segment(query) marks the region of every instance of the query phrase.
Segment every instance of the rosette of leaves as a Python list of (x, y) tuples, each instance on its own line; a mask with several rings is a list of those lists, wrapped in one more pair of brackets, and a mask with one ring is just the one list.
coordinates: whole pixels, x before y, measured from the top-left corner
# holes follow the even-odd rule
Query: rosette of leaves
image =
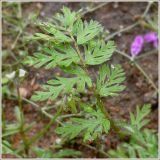
[[(24, 61), (24, 63), (37, 68), (53, 69), (56, 67), (60, 68), (67, 75), (62, 77), (55, 77), (42, 86), (42, 90), (37, 92), (33, 95), (32, 99), (36, 101), (42, 101), (50, 99), (54, 100), (61, 96), (70, 96), (79, 93), (86, 94), (88, 89), (92, 90), (96, 96), (101, 97), (112, 96), (116, 96), (126, 88), (122, 84), (125, 79), (124, 76), (124, 71), (120, 65), (111, 66), (105, 63), (109, 61), (115, 49), (115, 45), (113, 41), (106, 42), (101, 38), (103, 33), (103, 29), (102, 25), (98, 22), (94, 20), (86, 21), (81, 19), (79, 12), (72, 12), (69, 8), (63, 7), (62, 12), (55, 15), (53, 23), (47, 22), (38, 22), (38, 26), (40, 27), (43, 32), (37, 33), (30, 38), (37, 41), (42, 42), (41, 49), (32, 55), (27, 57)], [(80, 134), (82, 135), (85, 141), (92, 139), (95, 139), (104, 132), (107, 134), (110, 128), (110, 123), (104, 112), (100, 108), (94, 109), (91, 107), (92, 112), (88, 113), (90, 118), (91, 119), (81, 118), (72, 118), (63, 126), (57, 129), (57, 133), (65, 136), (70, 138), (70, 139), (74, 138)], [(88, 68), (96, 65), (100, 65), (99, 75), (96, 81), (96, 88), (93, 84), (93, 79)], [(76, 100), (77, 105), (80, 104)], [(98, 105), (95, 106), (99, 107)]]

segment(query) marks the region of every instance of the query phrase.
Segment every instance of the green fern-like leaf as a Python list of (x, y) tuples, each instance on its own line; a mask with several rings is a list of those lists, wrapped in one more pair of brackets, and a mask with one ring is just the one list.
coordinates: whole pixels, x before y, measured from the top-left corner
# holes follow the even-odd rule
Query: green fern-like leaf
[(38, 23), (38, 25), (41, 29), (50, 34), (54, 36), (53, 37), (55, 40), (56, 41), (60, 43), (63, 42), (71, 42), (72, 40), (70, 37), (63, 32), (59, 30), (58, 30), (57, 26), (54, 25), (50, 23), (46, 22), (40, 22), (42, 23)]
[(80, 60), (75, 50), (69, 45), (59, 45), (52, 48), (42, 47), (41, 52), (36, 53), (32, 56), (28, 56), (26, 60), (24, 60), (24, 64), (29, 64), (27, 65), (33, 66), (37, 68), (44, 66), (45, 66), (46, 69), (48, 69), (56, 67), (57, 65), (62, 66), (68, 66), (73, 63), (78, 63)]
[(98, 42), (93, 41), (93, 42), (88, 44), (85, 51), (85, 63), (91, 65), (97, 65), (102, 63), (108, 60), (109, 60), (113, 53), (115, 49), (115, 46), (113, 41), (109, 41), (106, 45), (104, 41), (96, 41)]
[(37, 91), (35, 95), (32, 96), (32, 99), (36, 101), (41, 101), (49, 99), (49, 98), (53, 100), (59, 96), (61, 94), (67, 94), (71, 93), (74, 87), (76, 87), (79, 92), (84, 92), (86, 83), (89, 87), (93, 84), (92, 83), (90, 77), (88, 77), (84, 70), (78, 66), (74, 66), (76, 67), (73, 69), (69, 67), (69, 68), (64, 69), (65, 72), (69, 72), (73, 74), (77, 75), (77, 77), (67, 78), (58, 77), (57, 79), (51, 80), (47, 82), (47, 84), (42, 86), (42, 88), (46, 91)]
[(99, 77), (97, 81), (97, 90), (100, 96), (117, 96), (119, 92), (123, 91), (125, 87), (122, 83), (125, 79), (124, 74), (124, 72), (120, 65), (117, 65), (112, 68), (108, 67), (110, 66), (104, 65), (100, 68), (100, 72)]
[(108, 132), (110, 128), (110, 122), (109, 120), (105, 118), (105, 116), (99, 109), (95, 110), (92, 108), (88, 106), (88, 107), (89, 108), (84, 110), (90, 115), (90, 118), (89, 119), (79, 118), (71, 118), (69, 123), (68, 121), (64, 126), (56, 128), (56, 133), (61, 135), (63, 137), (67, 138), (72, 139), (78, 136), (78, 135), (82, 135), (83, 136), (83, 140), (86, 141), (94, 140), (95, 139), (103, 133), (103, 132), (108, 133)]
[(101, 32), (102, 32), (103, 29), (101, 25), (96, 21), (91, 20), (89, 23), (85, 21), (83, 23), (81, 19), (79, 19), (75, 24), (74, 29), (73, 33), (74, 31), (74, 33), (77, 37), (77, 43), (80, 44), (78, 45), (83, 44), (94, 38), (96, 36)]
[(139, 105), (138, 107), (137, 105), (136, 111), (136, 115), (134, 115), (134, 114), (130, 112), (130, 124), (123, 124), (123, 128), (128, 129), (126, 130), (133, 134), (134, 133), (138, 131), (136, 130), (139, 130), (146, 125), (149, 121), (149, 119), (145, 118), (150, 112), (151, 110), (151, 105), (147, 104), (146, 104), (140, 109)]
[(51, 80), (47, 82), (47, 84), (42, 86), (42, 87), (44, 91), (37, 91), (35, 95), (32, 96), (32, 99), (35, 101), (42, 101), (46, 100), (50, 98), (52, 100), (56, 99), (60, 94), (60, 93), (64, 93), (63, 94), (71, 92), (71, 91), (73, 87), (76, 83), (77, 81), (77, 77), (73, 78), (66, 78), (58, 77), (57, 79)]
[(40, 40), (54, 42), (55, 40), (55, 38), (49, 35), (47, 35), (43, 33), (36, 33), (32, 36), (27, 38), (30, 40)]
[(118, 146), (116, 150), (109, 150), (108, 153), (109, 157), (116, 158), (138, 158), (136, 157), (143, 158), (157, 158), (158, 154), (158, 148), (157, 137), (155, 133), (152, 130), (146, 129), (145, 130), (141, 132), (139, 131), (131, 136), (131, 139), (129, 143), (123, 143), (119, 145)]
[(64, 68), (63, 69), (64, 72), (72, 74), (77, 75), (77, 77), (79, 77), (77, 80), (77, 88), (79, 92), (83, 92), (85, 89), (85, 84), (89, 85), (87, 86), (90, 87), (92, 86), (92, 82), (91, 79), (87, 74), (81, 67), (74, 65), (72, 65), (72, 66)]
[(145, 104), (141, 109), (138, 107), (136, 109), (136, 115), (135, 115), (132, 113), (130, 113), (130, 124), (126, 124), (124, 123), (120, 126), (128, 130), (129, 132), (130, 133), (126, 135), (130, 135), (130, 141), (127, 143), (123, 143), (119, 145), (118, 146), (116, 150), (109, 150), (108, 153), (110, 157), (115, 158), (134, 158), (138, 157), (141, 158), (156, 158), (158, 154), (158, 148), (157, 137), (156, 132), (150, 129), (146, 129), (142, 130), (142, 126), (143, 127), (150, 121), (145, 117), (149, 114), (151, 110), (151, 106), (149, 104)]
[(68, 28), (72, 28), (73, 25), (77, 18), (78, 14), (77, 13), (73, 11), (72, 13), (69, 8), (65, 7), (63, 7), (62, 12), (63, 13), (57, 13), (54, 18), (59, 21), (61, 25), (67, 28), (70, 27)]

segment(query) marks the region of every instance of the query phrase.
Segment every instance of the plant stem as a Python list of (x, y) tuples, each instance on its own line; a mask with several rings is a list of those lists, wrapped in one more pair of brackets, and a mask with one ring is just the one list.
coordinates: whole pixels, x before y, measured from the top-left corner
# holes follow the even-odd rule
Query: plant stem
[[(102, 101), (102, 100), (99, 95), (96, 94), (96, 90), (95, 87), (93, 87), (89, 88), (93, 91), (95, 98), (96, 96), (97, 103), (100, 108), (102, 112), (106, 117), (106, 118), (110, 120), (111, 125), (115, 131), (119, 133), (120, 132), (119, 127), (118, 129), (114, 122), (113, 120), (112, 122), (112, 120), (107, 112), (104, 107), (104, 105)], [(76, 42), (74, 38), (70, 32), (70, 35), (74, 43), (75, 48), (77, 52), (77, 53), (79, 56), (81, 60), (81, 62), (85, 70), (88, 75), (89, 76), (90, 76), (89, 72), (85, 64), (85, 61), (84, 61), (82, 56), (81, 55), (80, 50), (77, 43)]]
[[(79, 48), (72, 34), (70, 32), (69, 34), (70, 36), (73, 41), (75, 48), (79, 57), (82, 64), (86, 71), (86, 66), (82, 56), (81, 55)], [(88, 71), (87, 70), (87, 72), (88, 72)]]
[(40, 131), (39, 132), (39, 133), (35, 135), (35, 136), (31, 138), (30, 142), (28, 143), (28, 147), (29, 146), (39, 139), (40, 137), (47, 133), (48, 130), (53, 124), (55, 122), (57, 118), (61, 113), (63, 109), (63, 106), (60, 106), (60, 107), (56, 113), (55, 115), (45, 127)]
[[(45, 111), (52, 108), (57, 108), (59, 105), (47, 107), (42, 107), (42, 108), (38, 105), (32, 101), (23, 97), (20, 98), (23, 100), (23, 101), (28, 103), (37, 108), (34, 109), (38, 112), (43, 114), (49, 118), (51, 119), (55, 116), (53, 116)], [(59, 120), (58, 119), (55, 121), (61, 125), (63, 125), (63, 123)], [(10, 95), (16, 97), (18, 96), (14, 94), (13, 94)]]
[(134, 58), (136, 60), (138, 60), (147, 56), (154, 55), (152, 54), (157, 54), (158, 52), (157, 48), (156, 50), (155, 48), (154, 50), (147, 52)]
[(101, 149), (100, 150), (96, 150), (98, 149), (94, 147), (87, 144), (82, 144), (82, 145), (95, 151), (96, 152), (98, 152), (102, 154), (107, 157), (109, 157), (109, 155)]
[(97, 98), (97, 103), (101, 110), (104, 114), (108, 120), (109, 120), (111, 125), (114, 130), (115, 132), (116, 130), (116, 134), (117, 132), (122, 139), (124, 136), (123, 132), (121, 132), (120, 128), (116, 126), (115, 122), (114, 122), (110, 116), (107, 111), (106, 111), (104, 106), (105, 106), (100, 96), (95, 94), (96, 100)]
[(157, 93), (158, 91), (158, 89), (154, 83), (151, 79), (142, 68), (136, 61), (133, 62), (134, 64), (140, 71), (144, 76), (144, 78), (145, 76), (148, 81), (152, 86), (155, 90)]
[(28, 148), (27, 141), (25, 133), (24, 125), (25, 121), (24, 123), (24, 117), (22, 107), (22, 100), (19, 89), (19, 77), (16, 82), (17, 93), (18, 97), (18, 106), (21, 114), (21, 118), (20, 131), (21, 136), (23, 141), (25, 154), (28, 155)]
[(81, 13), (81, 17), (82, 17), (87, 14), (95, 11), (98, 9), (99, 9), (103, 7), (109, 3), (111, 2), (104, 2), (106, 3), (102, 3), (96, 6), (97, 7), (90, 8), (85, 11)]
[(152, 1), (147, 3), (149, 4), (147, 5), (145, 10), (141, 17), (141, 18), (145, 18), (148, 13), (150, 8), (153, 3)]
[[(52, 119), (54, 118), (55, 117), (50, 114), (45, 111), (47, 110), (42, 109), (41, 112), (46, 116), (51, 119)], [(63, 124), (57, 117), (56, 122), (63, 126)]]
[(20, 18), (22, 18), (22, 12), (21, 3), (22, 2), (18, 3), (18, 13), (17, 17)]
[(69, 33), (70, 36), (73, 41), (75, 48), (79, 57), (84, 70), (86, 71), (87, 75), (89, 75), (89, 71), (88, 71), (84, 60), (82, 56), (79, 48), (77, 43), (76, 42), (76, 41), (73, 36), (72, 33)]
[(155, 90), (157, 93), (158, 91), (158, 89), (155, 84), (152, 80), (146, 73), (138, 63), (137, 61), (136, 63), (136, 59), (134, 59), (125, 53), (121, 51), (117, 50), (115, 50), (116, 52), (122, 55), (128, 59), (131, 61), (129, 62), (132, 62), (143, 75), (145, 77)]
[(138, 22), (133, 23), (135, 24), (130, 25), (125, 28), (123, 28), (113, 33), (112, 33), (105, 38), (105, 41), (107, 41), (111, 39), (117, 35), (123, 32), (130, 30), (135, 27), (140, 23)]
[(147, 5), (145, 10), (142, 15), (141, 15), (139, 20), (131, 25), (130, 25), (125, 28), (123, 28), (115, 32), (110, 34), (110, 35), (106, 37), (105, 41), (109, 41), (107, 40), (111, 39), (117, 35), (123, 32), (124, 32), (128, 31), (142, 23), (144, 21), (142, 21), (146, 16), (147, 15), (152, 4), (152, 2), (148, 2), (148, 5)]

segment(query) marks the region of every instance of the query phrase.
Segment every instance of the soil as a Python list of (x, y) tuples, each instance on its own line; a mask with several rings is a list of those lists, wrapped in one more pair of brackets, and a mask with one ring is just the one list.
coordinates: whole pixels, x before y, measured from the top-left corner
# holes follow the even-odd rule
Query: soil
[[(120, 96), (112, 98), (108, 98), (104, 99), (106, 107), (110, 115), (116, 119), (124, 119), (129, 120), (129, 111), (135, 111), (137, 105), (141, 106), (146, 103), (150, 103), (152, 106), (152, 111), (149, 117), (151, 121), (146, 127), (158, 130), (158, 99), (156, 94), (155, 96), (155, 91), (140, 71), (131, 63), (124, 57), (116, 53), (115, 53), (111, 61), (112, 64), (120, 63), (123, 67), (126, 73), (126, 80), (125, 82), (126, 88)], [(137, 17), (139, 17), (144, 11), (148, 3), (142, 2), (130, 2), (120, 3), (116, 2), (114, 3), (109, 3), (101, 8), (96, 10), (91, 13), (86, 14), (83, 18), (87, 20), (94, 19), (98, 21), (103, 25), (105, 29), (112, 33), (118, 30), (123, 27), (126, 27), (134, 23)], [(40, 15), (39, 18), (43, 20), (50, 18), (57, 12), (59, 12), (63, 5), (75, 10), (89, 6), (95, 6), (99, 3), (86, 3), (88, 2), (80, 3), (61, 3), (45, 2), (41, 3), (37, 2), (31, 3), (22, 3), (23, 17), (27, 17), (31, 12), (39, 11)], [(25, 67), (28, 73), (28, 75), (21, 85), (22, 90), (22, 94), (24, 94), (25, 98), (30, 98), (34, 91), (40, 89), (40, 85), (51, 79), (57, 75), (62, 74), (59, 69), (49, 70), (41, 69), (37, 69), (30, 67)], [(49, 119), (36, 111), (35, 107), (27, 103), (23, 102), (23, 108), (25, 116), (26, 123), (30, 123), (34, 122), (37, 123), (33, 127), (28, 133), (28, 137), (31, 137), (35, 134), (40, 131), (40, 129), (48, 123)], [(118, 49), (128, 54), (130, 53), (130, 45), (136, 35), (145, 33), (149, 30), (140, 26), (136, 26), (136, 27), (113, 38), (115, 42)], [(158, 84), (158, 54), (154, 54), (138, 60), (138, 61), (142, 68), (146, 71), (147, 75), (151, 77), (157, 86)], [(4, 110), (4, 114), (6, 119), (9, 124), (15, 122), (14, 110), (14, 106), (18, 104), (16, 100), (11, 100), (10, 98), (4, 97), (3, 100)], [(50, 128), (50, 129), (44, 137), (43, 137), (34, 145), (47, 149), (53, 144), (58, 136), (54, 132), (55, 126)], [(107, 150), (112, 148), (116, 148), (120, 141), (119, 137), (112, 131), (109, 135), (105, 135), (101, 141), (105, 144), (105, 149)], [(97, 153), (92, 150), (80, 145), (76, 144), (66, 144), (65, 147), (68, 148), (74, 148), (83, 151), (84, 154), (83, 157), (87, 158), (100, 157), (104, 157), (98, 153)], [(17, 135), (11, 137), (11, 141), (14, 148), (17, 148), (21, 142), (21, 138), (19, 134), (15, 134)], [(4, 34), (3, 39), (3, 49), (9, 49), (7, 42), (13, 43), (14, 38), (13, 38)], [(25, 31), (31, 33), (36, 32), (32, 26), (28, 26)], [(152, 46), (145, 45), (144, 52), (152, 50)], [(152, 7), (148, 14), (153, 14), (155, 7)], [(29, 54), (32, 54), (33, 50), (31, 46), (29, 46)], [(14, 63), (12, 59), (8, 60), (8, 58), (4, 63), (9, 62)], [(30, 152), (30, 157), (36, 157), (36, 155)], [(47, 105), (49, 105), (56, 103), (48, 101)], [(46, 104), (44, 103), (37, 104), (42, 107)], [(90, 99), (89, 98), (89, 94), (87, 97), (82, 97), (86, 100)], [(96, 70), (95, 74), (97, 74), (98, 69), (96, 66), (94, 69)], [(10, 155), (2, 155), (5, 157), (13, 157)], [(50, 112), (54, 113), (54, 110)]]

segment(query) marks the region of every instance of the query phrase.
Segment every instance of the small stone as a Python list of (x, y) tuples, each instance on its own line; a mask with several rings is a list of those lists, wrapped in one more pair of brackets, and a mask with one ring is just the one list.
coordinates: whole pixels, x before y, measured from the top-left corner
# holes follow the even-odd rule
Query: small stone
[(29, 91), (25, 88), (21, 87), (23, 88), (19, 88), (20, 97), (21, 96), (25, 98), (29, 96)]

